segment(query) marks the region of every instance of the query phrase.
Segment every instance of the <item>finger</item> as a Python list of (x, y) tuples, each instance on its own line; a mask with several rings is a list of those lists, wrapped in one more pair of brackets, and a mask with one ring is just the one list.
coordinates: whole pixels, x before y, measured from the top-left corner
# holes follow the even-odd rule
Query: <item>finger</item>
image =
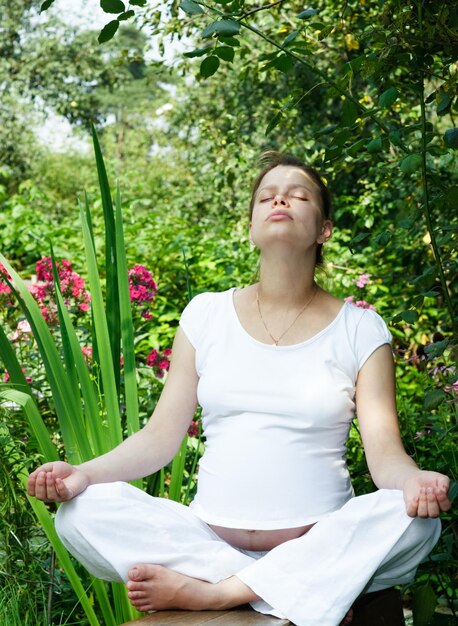
[(408, 516), (412, 517), (416, 517), (417, 516), (418, 506), (418, 497), (411, 497), (405, 499), (406, 508), (406, 512)]
[(46, 481), (47, 499), (50, 501), (56, 501), (60, 500), (58, 492), (56, 491), (55, 480), (54, 475), (50, 472), (49, 471), (46, 475)]
[(440, 508), (436, 497), (435, 490), (431, 487), (426, 488), (426, 499), (427, 503), (428, 517), (434, 518), (440, 516)]
[(55, 488), (58, 495), (60, 501), (67, 501), (73, 498), (73, 491), (69, 488), (68, 488), (63, 480), (58, 477), (55, 481)]
[(418, 517), (424, 518), (428, 517), (428, 506), (425, 487), (424, 489), (423, 486), (420, 490), (417, 512)]
[(436, 486), (437, 490), (439, 490), (447, 494), (449, 489), (450, 481), (449, 477), (448, 477), (444, 475), (440, 475), (437, 480)]
[(37, 474), (35, 481), (35, 497), (40, 500), (47, 500), (47, 490), (46, 486), (47, 482), (46, 477), (46, 472), (40, 470)]
[(451, 504), (447, 491), (440, 489), (436, 489), (435, 494), (440, 510), (440, 511), (445, 512), (451, 509)]

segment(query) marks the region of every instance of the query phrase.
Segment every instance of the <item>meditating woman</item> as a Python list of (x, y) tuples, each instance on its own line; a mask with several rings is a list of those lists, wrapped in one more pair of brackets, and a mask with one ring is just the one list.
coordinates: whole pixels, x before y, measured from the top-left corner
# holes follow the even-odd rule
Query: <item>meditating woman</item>
[[(260, 251), (260, 282), (250, 286), (196, 296), (184, 310), (174, 342), (171, 368), (157, 407), (146, 426), (109, 453), (76, 467), (62, 462), (44, 464), (30, 475), (28, 493), (42, 500), (64, 502), (57, 512), (56, 528), (64, 544), (96, 577), (126, 581), (131, 603), (141, 611), (177, 608), (196, 610), (228, 608), (248, 603), (261, 612), (288, 619), (298, 626), (334, 626), (351, 620), (351, 604), (360, 595), (412, 580), (418, 563), (431, 551), (440, 534), (439, 514), (450, 508), (447, 476), (419, 469), (403, 449), (398, 426), (390, 335), (382, 319), (373, 311), (342, 302), (316, 285), (314, 275), (323, 244), (331, 237), (329, 192), (317, 172), (292, 156), (276, 155), (258, 176), (254, 184), (250, 215), (250, 238)], [(197, 403), (201, 405), (206, 448), (200, 463), (197, 494), (189, 508), (169, 500), (152, 497), (125, 482), (154, 473), (172, 460), (193, 418)], [(379, 491), (355, 498), (345, 458), (345, 443), (356, 410), (370, 474)]]

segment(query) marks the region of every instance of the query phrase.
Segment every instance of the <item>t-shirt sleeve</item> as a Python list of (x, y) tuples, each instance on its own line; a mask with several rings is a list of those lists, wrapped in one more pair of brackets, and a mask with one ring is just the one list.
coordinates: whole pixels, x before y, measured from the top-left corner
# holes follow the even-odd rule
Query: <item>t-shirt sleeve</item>
[(211, 303), (211, 293), (202, 293), (194, 297), (188, 304), (182, 312), (179, 323), (186, 336), (196, 350), (200, 344), (208, 322), (209, 310)]
[(392, 336), (388, 329), (386, 324), (382, 318), (373, 310), (365, 309), (358, 325), (356, 336), (356, 357), (359, 371), (366, 361), (377, 348), (385, 344), (391, 344)]

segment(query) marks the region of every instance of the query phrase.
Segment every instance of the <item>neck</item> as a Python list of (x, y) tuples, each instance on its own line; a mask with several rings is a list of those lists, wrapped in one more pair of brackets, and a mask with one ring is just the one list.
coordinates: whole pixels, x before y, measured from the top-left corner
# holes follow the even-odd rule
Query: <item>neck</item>
[(289, 254), (288, 258), (280, 258), (271, 259), (263, 257), (261, 260), (260, 273), (260, 279), (258, 289), (259, 297), (267, 304), (270, 302), (278, 302), (287, 303), (289, 306), (300, 305), (311, 296), (316, 287), (314, 281), (314, 258), (312, 263), (303, 258), (295, 260)]

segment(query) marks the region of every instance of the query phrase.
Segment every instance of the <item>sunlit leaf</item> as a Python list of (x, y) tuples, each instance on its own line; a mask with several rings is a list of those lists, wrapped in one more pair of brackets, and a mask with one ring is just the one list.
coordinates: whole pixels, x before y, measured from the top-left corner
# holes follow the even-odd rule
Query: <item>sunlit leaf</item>
[(419, 316), (417, 311), (415, 310), (406, 310), (408, 311), (403, 311), (401, 314), (401, 318), (406, 322), (410, 324), (411, 323), (415, 323), (418, 319)]
[(100, 5), (104, 12), (116, 14), (125, 12), (126, 10), (124, 2), (121, 0), (100, 0)]
[(367, 151), (372, 154), (375, 153), (380, 152), (383, 148), (382, 137), (378, 137), (373, 139), (367, 144)]
[(206, 54), (212, 46), (213, 45), (206, 45), (206, 46), (199, 48), (189, 52), (184, 53), (184, 56), (188, 58), (193, 58), (202, 56)]
[(405, 174), (411, 174), (415, 172), (420, 169), (422, 161), (421, 154), (417, 153), (409, 155), (403, 159), (400, 164), (400, 170)]
[(219, 46), (215, 48), (215, 54), (221, 59), (230, 62), (232, 62), (234, 58), (235, 53), (233, 48), (229, 46)]
[(133, 10), (129, 10), (125, 12), (118, 15), (117, 19), (120, 21), (124, 21), (129, 19), (135, 15), (135, 13)]
[(106, 24), (98, 36), (98, 40), (99, 44), (104, 43), (109, 40), (113, 38), (119, 27), (119, 21), (116, 19)]
[(45, 11), (53, 4), (55, 0), (46, 0), (41, 4), (40, 9), (40, 13)]
[(241, 27), (239, 23), (233, 20), (221, 20), (212, 23), (207, 26), (202, 32), (202, 38), (206, 38), (210, 37), (214, 35), (229, 36), (237, 35), (240, 31)]
[(192, 0), (181, 0), (179, 6), (186, 14), (191, 15), (195, 15), (204, 13), (204, 11), (201, 6)]
[(318, 13), (318, 10), (313, 8), (309, 8), (304, 10), (295, 16), (299, 19), (307, 19), (314, 16)]
[(215, 74), (219, 67), (220, 61), (218, 57), (214, 55), (210, 55), (203, 60), (200, 66), (200, 73), (202, 77), (207, 78)]
[(384, 92), (382, 94), (379, 99), (378, 103), (381, 108), (389, 109), (394, 103), (398, 98), (399, 93), (396, 87), (392, 86)]
[(453, 149), (458, 148), (458, 128), (455, 127), (447, 130), (444, 135), (444, 142), (446, 146)]

